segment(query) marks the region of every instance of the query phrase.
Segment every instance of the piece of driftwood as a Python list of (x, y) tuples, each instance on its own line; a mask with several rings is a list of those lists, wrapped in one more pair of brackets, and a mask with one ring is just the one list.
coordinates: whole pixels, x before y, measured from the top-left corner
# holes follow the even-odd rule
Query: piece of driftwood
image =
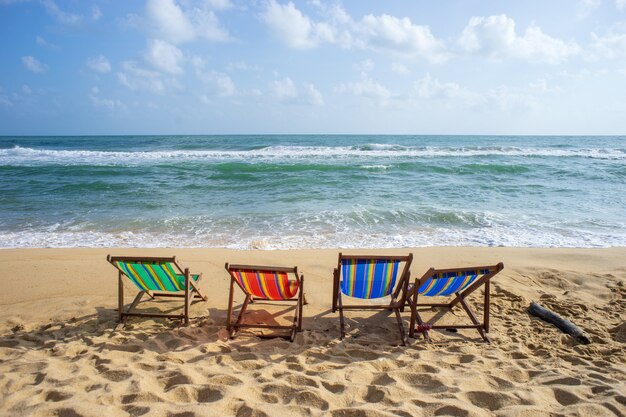
[(562, 317), (550, 310), (533, 301), (528, 308), (529, 313), (545, 321), (554, 325), (562, 331), (572, 336), (577, 340), (584, 344), (590, 344), (591, 342), (589, 338), (584, 334), (583, 330), (568, 320)]

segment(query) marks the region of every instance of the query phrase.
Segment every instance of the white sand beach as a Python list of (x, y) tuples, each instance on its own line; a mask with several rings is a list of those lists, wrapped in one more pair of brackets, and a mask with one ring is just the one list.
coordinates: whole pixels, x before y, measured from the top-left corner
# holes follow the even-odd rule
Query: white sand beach
[[(420, 337), (401, 347), (394, 317), (386, 313), (347, 312), (348, 338), (339, 341), (339, 314), (331, 312), (332, 270), (337, 261), (337, 250), (239, 251), (216, 249), (25, 249), (0, 250), (0, 318), (0, 414), (10, 416), (369, 416), (622, 416), (626, 414), (626, 248), (595, 249), (443, 248), (343, 251), (347, 253), (414, 253), (412, 277), (420, 275), (429, 267), (450, 267), (503, 262), (506, 268), (492, 280), (491, 344), (484, 343), (476, 331), (431, 331), (432, 344)], [(254, 332), (243, 331), (229, 341), (225, 327), (229, 277), (223, 267), (225, 262), (296, 266), (305, 274), (304, 330), (292, 344), (280, 338), (258, 338)], [(205, 274), (200, 287), (208, 296), (208, 301), (193, 304), (191, 324), (187, 328), (168, 320), (131, 318), (125, 328), (115, 332), (117, 293), (116, 270), (104, 260), (108, 253), (119, 255), (175, 255), (193, 271)], [(525, 310), (533, 299), (580, 326), (593, 342), (584, 346), (552, 326), (531, 317)], [(258, 304), (246, 319), (279, 321), (287, 311)], [(139, 308), (170, 310), (181, 304), (145, 302)], [(128, 282), (127, 303), (136, 292)], [(460, 309), (454, 318), (468, 320)], [(235, 298), (237, 306), (244, 300), (240, 293)], [(406, 327), (411, 314), (403, 314)]]

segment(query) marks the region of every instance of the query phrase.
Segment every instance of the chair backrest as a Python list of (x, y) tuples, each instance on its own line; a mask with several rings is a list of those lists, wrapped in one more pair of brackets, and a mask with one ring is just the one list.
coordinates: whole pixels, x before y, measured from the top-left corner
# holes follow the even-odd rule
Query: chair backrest
[[(371, 299), (384, 297), (392, 294), (398, 280), (398, 276), (408, 279), (408, 273), (410, 265), (412, 259), (412, 255), (406, 256), (367, 256), (343, 255), (339, 253), (339, 266), (341, 273), (341, 278), (340, 288), (343, 294), (352, 297), (364, 299)], [(405, 265), (402, 271), (400, 271), (400, 263), (404, 261)]]
[(501, 264), (491, 266), (448, 269), (437, 269), (431, 268), (420, 280), (421, 283), (418, 289), (419, 294), (425, 296), (447, 296), (462, 291), (476, 281), (485, 277), (489, 279), (502, 269)]
[[(290, 268), (247, 265), (232, 265), (226, 264), (226, 268), (231, 276), (245, 293), (259, 299), (274, 300), (287, 300), (292, 298), (297, 294), (299, 286), (297, 267)], [(289, 281), (289, 273), (293, 273), (297, 279)]]
[(108, 256), (108, 261), (126, 276), (141, 290), (150, 291), (164, 291), (173, 292), (185, 290), (184, 272), (176, 262), (176, 258), (155, 258), (145, 257), (141, 258), (123, 257), (114, 257)]

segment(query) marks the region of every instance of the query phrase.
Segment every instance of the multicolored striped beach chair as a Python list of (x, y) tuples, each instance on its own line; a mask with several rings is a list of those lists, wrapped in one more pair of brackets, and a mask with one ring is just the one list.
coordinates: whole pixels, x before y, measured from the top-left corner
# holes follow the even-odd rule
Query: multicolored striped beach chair
[[(297, 332), (302, 330), (302, 308), (306, 301), (304, 294), (304, 275), (298, 275), (297, 267), (285, 267), (242, 265), (230, 265), (226, 262), (225, 267), (231, 278), (227, 322), (227, 327), (230, 337), (234, 337), (235, 333), (242, 328), (255, 328), (279, 330), (290, 330), (289, 338), (292, 343)], [(282, 325), (243, 323), (243, 318), (249, 304), (257, 300), (262, 300), (262, 302), (296, 302), (293, 320), (293, 324), (288, 326)], [(238, 316), (233, 324), (232, 319), (234, 290), (235, 284), (245, 293), (245, 298)], [(289, 279), (289, 274), (293, 274), (294, 280)]]
[[(410, 275), (410, 267), (412, 260), (412, 254), (405, 256), (388, 256), (344, 255), (339, 252), (338, 265), (334, 272), (334, 278), (332, 308), (333, 313), (338, 310), (340, 315), (340, 323), (341, 339), (345, 338), (344, 310), (394, 310), (403, 345), (407, 343), (400, 312), (404, 309)], [(357, 304), (347, 305), (343, 304), (342, 294), (352, 298), (371, 300), (391, 296), (389, 304)]]
[[(414, 331), (421, 332), (426, 340), (431, 341), (427, 330), (434, 329), (476, 329), (485, 341), (490, 342), (488, 335), (489, 330), (490, 296), (490, 280), (505, 267), (502, 262), (497, 265), (443, 269), (430, 268), (421, 278), (415, 280), (415, 284), (410, 287), (406, 302), (410, 305), (411, 309), (410, 337), (414, 337)], [(435, 324), (447, 312), (457, 305), (461, 305), (473, 324)], [(484, 286), (483, 319), (482, 324), (466, 302), (466, 298), (483, 285)], [(442, 315), (436, 316), (429, 322), (424, 322), (417, 309), (421, 307), (440, 307), (445, 309)], [(426, 297), (454, 297), (449, 303), (421, 303), (417, 300), (419, 296)], [(416, 330), (416, 320), (418, 325)]]
[[(123, 326), (129, 316), (146, 317), (158, 317), (183, 320), (185, 325), (189, 323), (189, 308), (195, 296), (206, 302), (206, 297), (202, 295), (197, 285), (203, 274), (195, 275), (191, 274), (188, 268), (182, 267), (175, 257), (137, 257), (115, 256), (108, 255), (107, 259), (118, 271), (118, 317), (120, 325)], [(175, 314), (135, 312), (136, 307), (144, 295), (148, 295), (151, 299), (162, 298), (184, 298), (183, 314)], [(125, 275), (139, 290), (139, 292), (129, 307), (124, 310), (124, 290), (123, 279)]]

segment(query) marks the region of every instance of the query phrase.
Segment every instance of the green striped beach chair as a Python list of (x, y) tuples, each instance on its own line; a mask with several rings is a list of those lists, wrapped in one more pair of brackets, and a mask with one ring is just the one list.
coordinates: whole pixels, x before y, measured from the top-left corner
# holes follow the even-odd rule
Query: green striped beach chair
[[(489, 328), (490, 298), (490, 280), (505, 267), (502, 262), (496, 265), (441, 269), (430, 268), (421, 278), (416, 279), (414, 284), (410, 286), (406, 301), (411, 308), (410, 337), (414, 337), (414, 331), (421, 332), (426, 340), (431, 341), (428, 333), (429, 329), (476, 329), (487, 343), (491, 341), (488, 336)], [(459, 303), (471, 320), (471, 324), (435, 324), (448, 312), (452, 310)], [(479, 321), (476, 315), (471, 309), (466, 300), (468, 296), (481, 287), (484, 287), (483, 310), (483, 322)], [(443, 313), (433, 317), (430, 322), (425, 322), (420, 315), (418, 310), (420, 307), (443, 308)], [(449, 302), (439, 303), (424, 303), (419, 301), (419, 296), (426, 297), (454, 297)]]
[[(332, 311), (339, 311), (341, 339), (345, 338), (344, 310), (390, 310), (394, 311), (403, 345), (407, 343), (402, 320), (400, 312), (404, 310), (410, 276), (410, 267), (413, 255), (403, 256), (344, 255), (339, 252), (338, 264), (334, 272)], [(390, 297), (389, 303), (381, 304), (367, 303), (344, 305), (342, 295), (355, 299), (368, 300), (379, 299), (385, 297)]]
[[(118, 317), (120, 325), (123, 326), (129, 316), (166, 318), (183, 320), (186, 326), (189, 322), (189, 308), (195, 296), (206, 302), (206, 297), (202, 295), (197, 285), (203, 274), (192, 275), (188, 268), (182, 267), (175, 257), (140, 257), (114, 256), (108, 255), (106, 260), (118, 270)], [(136, 307), (145, 294), (152, 299), (162, 298), (183, 298), (184, 306), (182, 314), (149, 313), (145, 312), (135, 312)], [(124, 292), (123, 277), (127, 277), (140, 291), (128, 308), (124, 310)]]

